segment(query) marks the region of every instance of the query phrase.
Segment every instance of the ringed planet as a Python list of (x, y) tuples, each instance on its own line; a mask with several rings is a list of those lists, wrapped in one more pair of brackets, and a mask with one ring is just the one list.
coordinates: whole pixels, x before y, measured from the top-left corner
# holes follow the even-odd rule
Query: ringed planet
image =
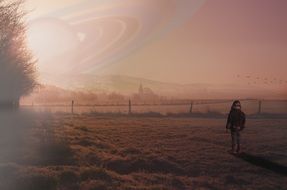
[[(40, 72), (67, 73), (87, 73), (95, 71), (97, 68), (111, 64), (127, 56), (132, 52), (142, 47), (151, 41), (159, 38), (190, 19), (200, 6), (204, 4), (204, 0), (183, 0), (179, 1), (175, 0), (120, 0), (107, 0), (103, 1), (97, 0), (86, 0), (84, 1), (77, 1), (70, 5), (62, 6), (59, 10), (47, 11), (43, 14), (35, 18), (29, 20), (28, 35), (28, 44), (38, 60), (38, 69)], [(53, 69), (56, 65), (57, 70)]]

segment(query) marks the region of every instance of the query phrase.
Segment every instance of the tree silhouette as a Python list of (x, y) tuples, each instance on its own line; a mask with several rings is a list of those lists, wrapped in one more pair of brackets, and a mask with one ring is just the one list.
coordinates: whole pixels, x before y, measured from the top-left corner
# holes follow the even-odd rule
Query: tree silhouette
[(30, 93), (37, 84), (35, 77), (35, 61), (32, 55), (28, 49), (26, 45), (26, 25), (24, 21), (25, 13), (21, 9), (23, 2), (22, 0), (12, 1), (0, 0), (0, 107), (10, 107), (19, 105), (19, 101), (21, 97)]

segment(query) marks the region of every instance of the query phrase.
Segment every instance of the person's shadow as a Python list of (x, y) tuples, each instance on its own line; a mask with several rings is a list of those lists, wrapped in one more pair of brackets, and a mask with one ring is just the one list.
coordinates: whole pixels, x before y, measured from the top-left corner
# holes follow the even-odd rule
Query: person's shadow
[(259, 167), (267, 169), (281, 175), (287, 176), (287, 167), (283, 165), (276, 163), (266, 159), (266, 158), (258, 156), (256, 156), (246, 153), (242, 153), (238, 155), (237, 156), (237, 157), (249, 163)]

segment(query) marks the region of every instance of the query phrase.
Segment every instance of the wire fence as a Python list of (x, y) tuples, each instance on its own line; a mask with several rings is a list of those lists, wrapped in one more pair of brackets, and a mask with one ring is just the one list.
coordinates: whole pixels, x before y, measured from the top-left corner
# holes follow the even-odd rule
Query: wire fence
[[(73, 100), (65, 104), (33, 105), (22, 105), (21, 108), (31, 110), (42, 112), (50, 112), (55, 113), (59, 112), (66, 113), (76, 113), (78, 114), (85, 113), (146, 113), (153, 112), (163, 114), (176, 113), (216, 113), (225, 114), (229, 112), (233, 100), (184, 100), (159, 102), (155, 103), (141, 102), (133, 102), (129, 100), (125, 102), (110, 103), (84, 104), (77, 103), (77, 102)], [(243, 111), (247, 114), (261, 114), (265, 113), (276, 114), (287, 114), (287, 100), (262, 100), (246, 99), (241, 101)]]

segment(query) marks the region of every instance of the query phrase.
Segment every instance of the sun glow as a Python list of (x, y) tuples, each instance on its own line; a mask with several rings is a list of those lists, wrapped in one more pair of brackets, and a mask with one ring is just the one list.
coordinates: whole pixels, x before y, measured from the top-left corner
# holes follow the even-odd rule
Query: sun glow
[(28, 46), (32, 51), (35, 56), (39, 61), (39, 65), (40, 69), (47, 66), (41, 64), (50, 64), (48, 65), (54, 64), (49, 61), (56, 57), (61, 56), (70, 52), (74, 50), (79, 46), (80, 40), (77, 34), (69, 25), (59, 19), (47, 18), (45, 19), (39, 19), (30, 23), (27, 33), (27, 42)]

